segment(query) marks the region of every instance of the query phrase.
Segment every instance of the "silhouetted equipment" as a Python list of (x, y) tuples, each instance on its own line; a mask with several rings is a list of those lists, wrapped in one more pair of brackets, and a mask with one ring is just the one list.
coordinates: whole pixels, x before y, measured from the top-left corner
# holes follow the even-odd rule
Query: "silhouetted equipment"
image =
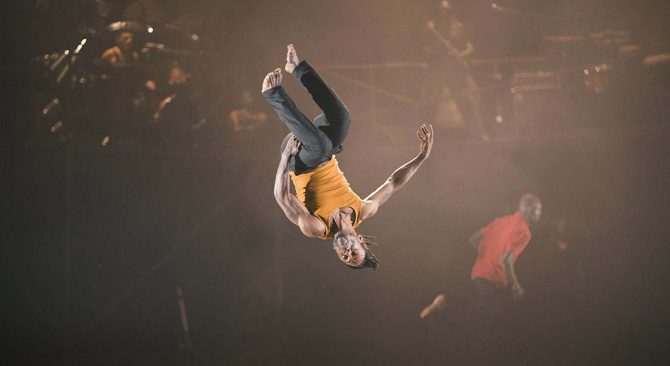
[(560, 75), (554, 72), (540, 71), (536, 72), (518, 72), (513, 75), (510, 90), (513, 95), (513, 111), (517, 134), (556, 131), (564, 117), (563, 112), (563, 102), (561, 92), (561, 80)]
[(614, 66), (604, 63), (596, 65), (583, 69), (584, 77), (584, 85), (586, 89), (596, 94), (601, 94), (606, 92), (611, 82), (611, 75), (614, 69)]
[[(179, 132), (192, 130), (193, 125), (201, 126), (203, 122), (198, 113), (189, 74), (184, 66), (196, 56), (205, 54), (199, 35), (191, 31), (186, 33), (174, 25), (164, 27), (143, 24), (131, 21), (116, 21), (97, 31), (92, 31), (73, 48), (33, 58), (32, 65), (36, 72), (39, 92), (36, 98), (37, 126), (40, 135), (56, 137), (56, 141), (66, 142), (76, 140), (106, 141), (103, 146), (122, 138), (145, 138), (149, 134), (162, 130), (156, 140), (169, 143), (176, 140)], [(176, 129), (172, 132), (165, 132), (169, 129)], [(172, 135), (169, 140), (164, 135)], [(190, 113), (187, 118), (184, 111)]]

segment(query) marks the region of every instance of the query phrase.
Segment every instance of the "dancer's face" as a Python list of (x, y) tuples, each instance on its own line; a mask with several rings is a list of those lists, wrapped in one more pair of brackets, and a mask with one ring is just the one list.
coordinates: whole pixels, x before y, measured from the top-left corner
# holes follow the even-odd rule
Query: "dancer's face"
[(542, 205), (540, 200), (537, 196), (530, 194), (525, 194), (521, 199), (519, 205), (519, 210), (528, 221), (530, 223), (537, 223), (542, 215)]
[(529, 218), (531, 222), (537, 223), (539, 220), (542, 214), (542, 207), (541, 203), (538, 202), (538, 203), (530, 207), (529, 211)]
[(364, 239), (362, 236), (355, 233), (349, 234), (344, 234), (339, 232), (334, 235), (333, 248), (342, 262), (350, 266), (359, 267), (365, 262), (366, 253), (363, 245)]

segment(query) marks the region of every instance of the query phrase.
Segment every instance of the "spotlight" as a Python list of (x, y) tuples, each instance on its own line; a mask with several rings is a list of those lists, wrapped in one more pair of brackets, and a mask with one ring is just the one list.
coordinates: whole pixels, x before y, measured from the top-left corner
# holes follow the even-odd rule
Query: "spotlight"
[(85, 37), (76, 48), (74, 52), (76, 54), (78, 54), (86, 43), (87, 41), (87, 39)]
[(58, 121), (50, 127), (50, 132), (52, 133), (56, 133), (62, 129), (63, 127), (63, 122), (60, 120)]
[(57, 107), (59, 107), (60, 103), (60, 102), (59, 98), (53, 98), (43, 107), (41, 112), (44, 117), (46, 117), (50, 115), (52, 111), (56, 110), (54, 113), (58, 112), (57, 111)]

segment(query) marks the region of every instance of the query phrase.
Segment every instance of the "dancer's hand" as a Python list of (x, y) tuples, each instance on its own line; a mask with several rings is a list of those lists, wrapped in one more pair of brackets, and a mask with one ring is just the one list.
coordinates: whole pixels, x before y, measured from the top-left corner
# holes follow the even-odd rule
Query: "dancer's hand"
[(523, 298), (525, 294), (525, 292), (523, 288), (522, 288), (520, 284), (513, 284), (512, 287), (512, 293), (513, 297), (515, 300), (519, 300)]
[(302, 144), (295, 135), (291, 134), (287, 143), (287, 144), (284, 149), (283, 154), (288, 157), (288, 156), (292, 156), (297, 154)]
[(426, 124), (422, 124), (420, 128), (417, 131), (417, 135), (421, 141), (420, 146), (420, 156), (425, 159), (430, 155), (431, 150), (433, 142), (433, 129), (430, 123), (427, 127)]

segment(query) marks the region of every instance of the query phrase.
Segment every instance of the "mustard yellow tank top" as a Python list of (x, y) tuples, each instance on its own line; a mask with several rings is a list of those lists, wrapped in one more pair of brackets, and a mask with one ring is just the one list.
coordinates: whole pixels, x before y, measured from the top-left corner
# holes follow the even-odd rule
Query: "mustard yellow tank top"
[(293, 172), (289, 172), (295, 188), (297, 197), (305, 206), (310, 213), (320, 219), (326, 226), (324, 238), (331, 238), (329, 219), (333, 210), (343, 207), (349, 207), (353, 209), (355, 216), (353, 226), (356, 227), (360, 224), (361, 200), (359, 196), (351, 189), (349, 184), (339, 166), (334, 155), (330, 160), (307, 172), (297, 175)]

